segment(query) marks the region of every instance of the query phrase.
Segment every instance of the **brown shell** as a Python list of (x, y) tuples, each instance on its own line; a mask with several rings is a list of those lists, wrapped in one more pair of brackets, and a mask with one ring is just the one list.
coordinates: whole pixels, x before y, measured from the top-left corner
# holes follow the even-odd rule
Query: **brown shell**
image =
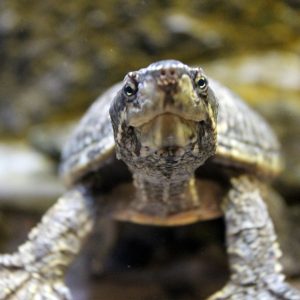
[[(214, 160), (219, 163), (225, 165), (241, 167), (266, 176), (276, 175), (281, 170), (281, 159), (278, 141), (270, 128), (264, 120), (238, 97), (228, 89), (217, 82), (210, 79), (210, 84), (219, 102), (218, 122), (217, 126), (218, 130), (218, 142), (217, 151)], [(82, 176), (91, 171), (100, 168), (102, 164), (109, 163), (114, 154), (114, 148), (115, 144), (109, 112), (110, 103), (123, 84), (118, 83), (101, 95), (90, 108), (81, 121), (63, 150), (61, 172), (63, 178), (68, 185), (78, 181)]]
[(252, 109), (236, 95), (216, 81), (210, 80), (210, 84), (219, 102), (218, 119), (217, 130), (218, 128), (218, 145), (215, 160), (225, 165), (230, 165), (239, 166), (243, 168), (248, 169), (265, 176), (275, 176), (282, 170), (282, 159), (280, 151), (280, 146), (278, 141), (272, 130), (262, 117)]
[(60, 171), (64, 181), (67, 185), (71, 185), (88, 172), (98, 169), (104, 163), (109, 161), (114, 154), (114, 148), (115, 144), (114, 140), (113, 131), (109, 114), (110, 103), (119, 89), (121, 88), (121, 83), (115, 85), (106, 91), (99, 97), (96, 100), (88, 110), (64, 147), (62, 154), (62, 162)]

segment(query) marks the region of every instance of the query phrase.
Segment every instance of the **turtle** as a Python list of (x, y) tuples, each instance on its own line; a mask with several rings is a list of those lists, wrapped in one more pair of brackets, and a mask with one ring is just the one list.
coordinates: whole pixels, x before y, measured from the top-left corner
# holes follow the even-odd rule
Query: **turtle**
[(264, 200), (268, 191), (268, 183), (281, 171), (282, 165), (279, 142), (267, 123), (241, 99), (227, 88), (206, 75), (201, 67), (191, 67), (177, 60), (163, 60), (127, 74), (122, 82), (114, 85), (102, 94), (89, 109), (67, 142), (62, 153), (61, 175), (68, 189), (45, 214), (40, 223), (28, 234), (28, 240), (13, 253), (0, 255), (0, 299), (72, 299), (71, 293), (64, 282), (64, 276), (68, 267), (79, 252), (98, 219), (105, 216), (117, 220), (156, 226), (178, 226), (218, 217), (223, 214), (226, 226), (226, 239), (230, 273), (229, 281), (220, 291), (210, 296), (208, 300), (261, 299), (300, 299), (300, 292), (286, 283), (280, 260), (281, 253), (276, 234)]

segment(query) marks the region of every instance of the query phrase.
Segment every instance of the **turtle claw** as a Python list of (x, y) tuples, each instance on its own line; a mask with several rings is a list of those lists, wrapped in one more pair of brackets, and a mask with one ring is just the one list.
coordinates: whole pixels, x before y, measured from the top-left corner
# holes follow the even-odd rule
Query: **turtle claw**
[(245, 286), (239, 286), (231, 282), (224, 287), (224, 288), (207, 299), (208, 300), (258, 300), (256, 299), (265, 300), (300, 300), (300, 293), (295, 289), (286, 283), (282, 282), (280, 285), (276, 285), (276, 288), (271, 286), (264, 286), (259, 284), (255, 285)]

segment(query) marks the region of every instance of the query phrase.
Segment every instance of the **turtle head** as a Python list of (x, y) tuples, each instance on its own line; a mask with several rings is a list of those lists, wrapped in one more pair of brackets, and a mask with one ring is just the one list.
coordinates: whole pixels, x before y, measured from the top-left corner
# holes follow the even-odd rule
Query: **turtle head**
[(125, 161), (132, 168), (145, 168), (151, 167), (165, 169), (166, 164), (182, 164), (194, 170), (215, 153), (216, 145), (217, 102), (209, 85), (209, 81), (201, 68), (192, 68), (178, 61), (168, 60), (157, 62), (137, 71), (131, 72), (126, 75), (122, 89), (117, 94), (110, 108), (110, 113), (115, 136), (117, 156)]

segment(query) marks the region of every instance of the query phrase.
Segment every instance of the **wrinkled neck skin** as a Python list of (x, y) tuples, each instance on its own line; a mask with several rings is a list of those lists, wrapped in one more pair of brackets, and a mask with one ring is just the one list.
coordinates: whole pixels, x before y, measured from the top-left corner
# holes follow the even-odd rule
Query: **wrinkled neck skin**
[(198, 136), (198, 140), (184, 149), (171, 149), (168, 151), (156, 151), (149, 154), (139, 143), (134, 132), (130, 128), (123, 128), (123, 134), (127, 129), (131, 131), (124, 135), (120, 141), (121, 145), (117, 142), (116, 147), (118, 158), (122, 159), (127, 164), (133, 175), (137, 199), (143, 203), (158, 203), (168, 205), (172, 202), (173, 204), (177, 202), (184, 207), (184, 200), (186, 193), (190, 191), (194, 178), (194, 173), (197, 168), (205, 163), (205, 161), (215, 153), (216, 147), (216, 136), (214, 132), (212, 124), (202, 122), (198, 127), (197, 132)]
[(144, 69), (130, 73), (125, 77), (123, 90), (119, 91), (111, 104), (110, 111), (115, 140), (117, 157), (125, 162), (132, 172), (136, 189), (136, 205), (147, 203), (148, 207), (156, 207), (155, 214), (159, 213), (158, 207), (169, 212), (177, 205), (177, 211), (183, 210), (190, 191), (195, 170), (216, 152), (216, 130), (218, 102), (205, 77), (202, 69), (189, 67), (178, 61), (168, 60), (155, 63)]
[(188, 189), (190, 180), (193, 178), (193, 174), (182, 174), (181, 176), (176, 172), (167, 177), (163, 176), (160, 174), (156, 176), (145, 176), (145, 172), (140, 172), (138, 171), (133, 174), (135, 189), (136, 187), (136, 197), (145, 203), (148, 202), (159, 202), (167, 205), (170, 200), (174, 201), (178, 200), (182, 200)]

